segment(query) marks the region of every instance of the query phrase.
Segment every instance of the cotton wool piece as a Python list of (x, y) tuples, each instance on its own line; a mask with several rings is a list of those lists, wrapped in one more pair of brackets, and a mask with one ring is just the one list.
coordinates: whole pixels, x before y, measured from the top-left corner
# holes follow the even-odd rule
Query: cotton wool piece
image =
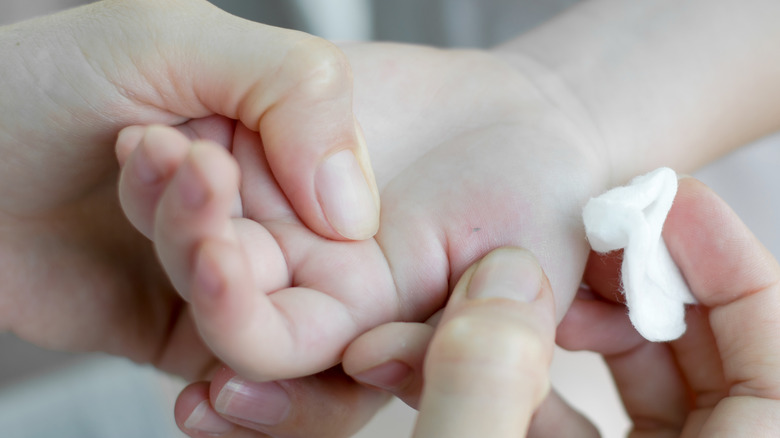
[(587, 237), (594, 251), (601, 253), (624, 249), (621, 271), (621, 281), (631, 322), (640, 334), (649, 341), (658, 342), (670, 341), (679, 338), (685, 331), (685, 305), (696, 302), (681, 273), (671, 256), (661, 235), (663, 226), (677, 191), (678, 181), (676, 172), (668, 168), (661, 168), (635, 178), (626, 186), (615, 188), (589, 201), (584, 208), (583, 216)]

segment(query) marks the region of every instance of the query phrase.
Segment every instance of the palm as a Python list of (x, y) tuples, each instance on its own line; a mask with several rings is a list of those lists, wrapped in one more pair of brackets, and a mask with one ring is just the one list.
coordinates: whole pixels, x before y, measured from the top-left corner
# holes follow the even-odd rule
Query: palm
[[(209, 324), (209, 345), (240, 374), (256, 379), (285, 378), (321, 370), (336, 363), (347, 344), (359, 334), (389, 320), (423, 320), (443, 306), (451, 286), (471, 263), (495, 247), (514, 244), (528, 248), (540, 257), (557, 293), (558, 307), (564, 311), (576, 291), (588, 252), (579, 221), (579, 209), (589, 195), (600, 190), (596, 165), (567, 116), (551, 106), (525, 78), (488, 54), (437, 51), (409, 46), (368, 45), (347, 47), (355, 71), (356, 111), (366, 132), (382, 194), (382, 226), (374, 239), (362, 242), (340, 242), (323, 239), (305, 227), (270, 179), (267, 165), (257, 153), (260, 141), (238, 129), (231, 148), (242, 168), (241, 192), (245, 217), (233, 221), (254, 272), (254, 287), (264, 292), (263, 298), (251, 297), (227, 323)], [(173, 280), (179, 290), (187, 290), (188, 274)], [(169, 258), (167, 266), (179, 265), (184, 257)]]

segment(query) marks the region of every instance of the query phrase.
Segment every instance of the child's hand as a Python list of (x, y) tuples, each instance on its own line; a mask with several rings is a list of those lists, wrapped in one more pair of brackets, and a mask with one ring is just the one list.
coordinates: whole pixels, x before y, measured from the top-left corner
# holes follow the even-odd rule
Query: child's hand
[[(378, 161), (384, 208), (381, 230), (374, 239), (361, 242), (340, 242), (321, 238), (303, 224), (270, 173), (259, 138), (239, 124), (225, 142), (193, 141), (169, 128), (148, 128), (124, 166), (121, 185), (125, 210), (144, 214), (132, 214), (136, 226), (152, 235), (161, 260), (178, 290), (191, 300), (200, 332), (211, 348), (242, 376), (261, 381), (311, 374), (337, 364), (346, 345), (359, 334), (385, 321), (425, 319), (444, 304), (451, 284), (471, 263), (498, 245), (524, 246), (538, 254), (556, 291), (558, 308), (564, 310), (577, 288), (587, 249), (579, 224), (579, 210), (586, 197), (603, 189), (589, 133), (549, 102), (529, 80), (490, 55), (467, 52), (447, 52), (404, 46), (353, 47), (356, 78), (371, 81), (358, 87), (357, 108), (369, 129), (366, 133)], [(163, 171), (152, 185), (140, 181), (136, 170), (144, 160)], [(239, 193), (244, 217), (232, 216)], [(337, 157), (347, 164), (352, 156), (341, 152)], [(349, 179), (349, 167), (335, 171)]]
[[(316, 234), (301, 221), (269, 169), (260, 138), (239, 123), (229, 142), (229, 150), (211, 141), (191, 141), (174, 128), (154, 126), (144, 131), (124, 167), (120, 184), (120, 193), (125, 210), (133, 212), (133, 223), (153, 239), (160, 259), (174, 285), (192, 305), (201, 334), (216, 354), (251, 378), (260, 379), (300, 376), (323, 370), (338, 361), (342, 344), (374, 322), (395, 318), (398, 313), (392, 276), (376, 240), (343, 242), (324, 238)], [(355, 159), (349, 150), (335, 154), (345, 168), (328, 170), (338, 177), (360, 170), (348, 166)], [(142, 165), (161, 170), (151, 183), (140, 178)], [(235, 217), (240, 186), (242, 217)]]

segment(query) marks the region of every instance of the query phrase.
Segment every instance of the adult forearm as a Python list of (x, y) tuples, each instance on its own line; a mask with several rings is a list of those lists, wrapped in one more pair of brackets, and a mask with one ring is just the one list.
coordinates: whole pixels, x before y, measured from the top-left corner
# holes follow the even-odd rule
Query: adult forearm
[(581, 110), (580, 114), (595, 124), (594, 134), (604, 146), (605, 156), (613, 170), (612, 183), (619, 183), (634, 175), (661, 165), (670, 165), (681, 171), (691, 171), (712, 159), (780, 128), (780, 2), (772, 0), (659, 0), (636, 2), (617, 0), (595, 0), (581, 4), (535, 30), (497, 49), (524, 64), (537, 64), (544, 83), (558, 83), (569, 91)]

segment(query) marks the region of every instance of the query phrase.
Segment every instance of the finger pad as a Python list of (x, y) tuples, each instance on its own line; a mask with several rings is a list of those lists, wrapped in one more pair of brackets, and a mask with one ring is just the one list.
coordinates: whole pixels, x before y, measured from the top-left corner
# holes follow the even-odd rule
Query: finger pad
[(778, 268), (774, 259), (742, 222), (733, 210), (709, 188), (702, 183), (690, 178), (680, 180), (680, 189), (666, 222), (664, 236), (672, 256), (683, 272), (696, 297), (705, 305), (714, 306), (725, 304), (745, 295), (764, 288), (778, 280)]

